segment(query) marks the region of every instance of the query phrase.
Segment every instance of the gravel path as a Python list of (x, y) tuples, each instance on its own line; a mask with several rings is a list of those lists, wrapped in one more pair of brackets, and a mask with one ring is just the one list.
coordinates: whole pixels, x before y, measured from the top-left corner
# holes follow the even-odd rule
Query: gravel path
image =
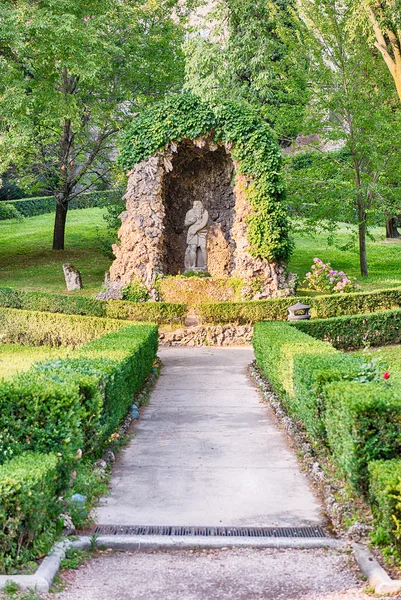
[(363, 593), (364, 585), (349, 555), (333, 551), (317, 550), (258, 550), (248, 549), (239, 549), (142, 553), (130, 553), (104, 554), (91, 560), (77, 571), (65, 573), (62, 577), (68, 586), (60, 593), (47, 595), (47, 599), (60, 600), (267, 600), (369, 600), (373, 597)]

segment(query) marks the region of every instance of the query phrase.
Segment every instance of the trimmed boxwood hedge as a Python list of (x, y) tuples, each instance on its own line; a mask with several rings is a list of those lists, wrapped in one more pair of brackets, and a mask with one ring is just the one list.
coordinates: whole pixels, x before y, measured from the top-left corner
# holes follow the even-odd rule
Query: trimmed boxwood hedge
[(0, 329), (3, 343), (15, 343), (36, 346), (46, 345), (52, 347), (65, 346), (74, 348), (106, 333), (117, 330), (127, 325), (125, 321), (84, 316), (57, 314), (46, 312), (21, 310), (9, 308), (0, 308)]
[(382, 542), (394, 542), (400, 549), (401, 545), (401, 459), (397, 458), (390, 460), (372, 461), (369, 465), (369, 472), (370, 476), (369, 485), (369, 496), (375, 521), (379, 528), (379, 534)]
[(368, 485), (368, 465), (372, 460), (391, 459), (401, 455), (401, 390), (396, 386), (389, 387), (381, 383), (361, 383), (353, 381), (342, 381), (327, 385), (324, 390), (326, 408), (325, 421), (328, 442), (333, 458), (354, 487), (366, 492)]
[(332, 455), (332, 459), (354, 487), (366, 492), (368, 479), (368, 463), (373, 460), (393, 458), (401, 454), (401, 391), (398, 386), (387, 387), (384, 383), (363, 383), (344, 379), (344, 375), (352, 379), (360, 370), (362, 359), (351, 355), (345, 355), (335, 350), (331, 345), (311, 337), (289, 323), (256, 323), (253, 342), (257, 363), (262, 372), (282, 398), (290, 415), (302, 424), (319, 452), (324, 451), (325, 445)]
[(258, 301), (238, 302), (202, 303), (195, 306), (196, 313), (204, 323), (225, 323), (252, 324), (260, 321), (277, 320), (287, 321), (288, 315), (288, 307), (300, 301), (311, 306), (311, 315), (315, 318), (324, 318), (381, 311), (401, 306), (401, 289), (392, 289), (366, 292), (326, 295), (311, 297), (305, 296), (301, 297), (279, 298)]
[(134, 321), (143, 321), (161, 324), (182, 324), (189, 308), (184, 304), (180, 304), (157, 302), (136, 303), (124, 301), (105, 301), (90, 297), (21, 290), (5, 287), (0, 287), (0, 306), (11, 308), (42, 311), (57, 313), (72, 314), (101, 317)]
[[(2, 211), (0, 220), (15, 218), (19, 216), (28, 217), (55, 212), (55, 198), (52, 196), (45, 196), (43, 197), (37, 197), (15, 200), (8, 200), (7, 204), (14, 208), (14, 211)], [(124, 191), (118, 190), (112, 190), (85, 192), (74, 198), (69, 202), (69, 210), (97, 207), (102, 207), (120, 202)], [(0, 201), (0, 210), (2, 203)]]
[[(131, 405), (133, 397), (142, 387), (152, 368), (158, 345), (158, 326), (150, 324), (130, 324), (116, 320), (33, 312), (11, 309), (0, 309), (9, 332), (13, 330), (16, 336), (23, 332), (25, 341), (39, 341), (40, 336), (48, 342), (58, 344), (62, 340), (76, 345), (89, 337), (91, 341), (73, 352), (69, 358), (44, 361), (33, 365), (30, 370), (0, 384), (0, 466), (0, 510), (0, 570), (16, 564), (22, 541), (35, 557), (45, 526), (48, 542), (52, 542), (54, 531), (54, 520), (59, 511), (53, 510), (59, 492), (67, 487), (76, 459), (78, 449), (82, 449), (86, 457), (99, 455), (106, 441), (116, 430)], [(50, 454), (57, 457), (57, 476), (55, 463), (45, 459)], [(59, 329), (49, 337), (52, 328)], [(111, 327), (112, 332), (101, 335)]]
[(367, 345), (378, 346), (389, 344), (397, 344), (401, 342), (401, 310), (386, 311), (362, 315), (344, 316), (326, 319), (312, 319), (309, 321), (301, 321), (293, 323), (294, 327), (301, 331), (310, 335), (315, 338), (329, 342), (336, 348), (348, 350), (361, 348)]
[(59, 458), (54, 454), (39, 454), (30, 452), (13, 459), (0, 467), (0, 572), (6, 572), (17, 563), (23, 564), (32, 554), (42, 554), (48, 551), (54, 532), (54, 521), (60, 512), (57, 501), (59, 489), (58, 470)]

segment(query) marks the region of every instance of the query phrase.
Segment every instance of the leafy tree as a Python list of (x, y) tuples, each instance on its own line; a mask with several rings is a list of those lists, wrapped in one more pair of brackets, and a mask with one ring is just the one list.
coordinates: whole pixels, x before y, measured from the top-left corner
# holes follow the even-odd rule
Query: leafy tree
[(183, 58), (180, 50), (183, 32), (177, 18), (171, 15), (176, 0), (133, 1), (128, 0), (43, 0), (0, 0), (1, 23), (0, 28), (0, 173), (12, 165), (31, 182), (38, 176), (46, 183), (47, 190), (55, 196), (56, 206), (53, 249), (63, 249), (66, 219), (69, 200), (92, 186), (104, 182), (110, 172), (117, 133), (145, 103), (161, 95), (183, 80)]
[(401, 101), (401, 0), (354, 0), (354, 14), (357, 24), (367, 20), (370, 27), (372, 40), (375, 46), (382, 56), (394, 81), (399, 98)]
[(397, 157), (401, 141), (401, 116), (398, 102), (391, 79), (379, 56), (374, 54), (362, 30), (355, 31), (351, 37), (349, 30), (351, 10), (344, 2), (335, 0), (302, 0), (302, 10), (310, 33), (309, 46), (311, 50), (313, 67), (311, 77), (313, 96), (310, 111), (310, 130), (319, 134), (321, 140), (342, 144), (349, 157), (344, 165), (345, 181), (350, 183), (347, 200), (355, 212), (358, 228), (360, 264), (361, 274), (368, 275), (366, 248), (367, 225), (369, 212), (383, 206), (383, 195), (387, 194), (395, 169), (399, 170)]
[(294, 0), (219, 0), (212, 11), (207, 14), (203, 22), (198, 20), (192, 35), (185, 46), (186, 60), (186, 87), (207, 100), (215, 102), (230, 99), (238, 101), (243, 100), (260, 109), (263, 117), (273, 126), (283, 143), (289, 143), (300, 131), (304, 108), (308, 98), (307, 87), (307, 72), (308, 62), (302, 39), (304, 27), (297, 13)]

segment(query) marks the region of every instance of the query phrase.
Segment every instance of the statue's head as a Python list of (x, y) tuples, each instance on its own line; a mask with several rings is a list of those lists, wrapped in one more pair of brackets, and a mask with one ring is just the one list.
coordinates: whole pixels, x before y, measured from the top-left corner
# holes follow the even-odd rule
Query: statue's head
[(193, 206), (193, 208), (196, 214), (200, 216), (203, 214), (204, 209), (203, 205), (201, 201), (194, 201)]

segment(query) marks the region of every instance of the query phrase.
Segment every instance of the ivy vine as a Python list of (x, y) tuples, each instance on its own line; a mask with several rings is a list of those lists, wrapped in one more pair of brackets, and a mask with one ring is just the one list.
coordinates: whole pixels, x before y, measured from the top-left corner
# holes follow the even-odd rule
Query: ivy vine
[(248, 235), (251, 255), (270, 261), (287, 261), (292, 251), (287, 213), (284, 205), (285, 191), (281, 173), (281, 153), (273, 131), (260, 117), (257, 112), (247, 105), (229, 102), (219, 106), (211, 107), (192, 94), (186, 94), (170, 97), (154, 106), (134, 120), (124, 135), (120, 156), (120, 162), (124, 169), (132, 169), (134, 165), (162, 149), (171, 141), (179, 143), (186, 139), (195, 139), (203, 135), (213, 133), (216, 142), (231, 142), (233, 146), (232, 157), (238, 164), (238, 171), (250, 179), (252, 184), (247, 188), (247, 196), (252, 208), (252, 213), (248, 219)]

